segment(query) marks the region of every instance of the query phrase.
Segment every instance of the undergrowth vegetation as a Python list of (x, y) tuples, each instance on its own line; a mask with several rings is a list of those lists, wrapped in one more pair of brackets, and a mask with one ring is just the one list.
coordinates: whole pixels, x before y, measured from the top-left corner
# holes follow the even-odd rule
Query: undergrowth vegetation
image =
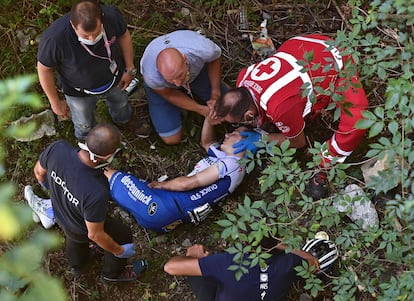
[[(294, 151), (284, 144), (280, 146), (266, 145), (249, 163), (251, 168), (255, 163), (265, 166), (259, 181), (263, 198), (252, 202), (247, 195), (242, 204), (218, 222), (224, 228), (221, 234), (222, 239), (233, 240), (234, 245), (227, 250), (239, 259), (242, 252), (251, 252), (251, 262), (242, 262), (235, 266), (239, 277), (247, 270), (243, 266), (258, 264), (260, 258), (265, 257), (258, 245), (263, 236), (279, 237), (293, 248), (298, 248), (308, 238), (313, 238), (317, 231), (324, 229), (340, 248), (341, 258), (338, 269), (332, 277), (329, 289), (333, 291), (333, 300), (377, 299), (382, 300), (414, 300), (414, 291), (409, 284), (413, 281), (413, 267), (414, 175), (412, 167), (414, 160), (413, 138), (414, 120), (413, 81), (414, 69), (412, 29), (414, 7), (411, 1), (403, 3), (394, 1), (373, 1), (368, 11), (362, 10), (360, 1), (349, 1), (353, 8), (348, 30), (337, 32), (336, 44), (346, 48), (360, 68), (366, 89), (373, 96), (378, 96), (357, 126), (368, 130), (369, 146), (365, 157), (385, 160), (387, 167), (364, 183), (362, 178), (347, 176), (349, 164), (337, 164), (329, 172), (330, 185), (336, 190), (334, 196), (317, 201), (308, 198), (304, 192), (305, 184), (311, 175), (308, 171), (318, 167), (319, 161), (309, 162), (304, 170), (294, 157)], [(361, 225), (351, 223), (341, 215), (333, 205), (334, 200), (346, 198), (341, 191), (346, 184), (356, 182), (376, 200), (377, 209), (381, 212), (379, 225), (361, 232)], [(327, 290), (323, 283), (308, 274), (305, 286), (315, 298), (320, 290)], [(314, 154), (319, 153), (320, 145), (316, 143), (309, 151)]]
[[(212, 246), (217, 241), (238, 259), (245, 252), (251, 252), (250, 262), (236, 262), (232, 268), (238, 278), (246, 271), (246, 266), (258, 264), (268, 256), (260, 247), (261, 238), (271, 236), (281, 239), (291, 248), (299, 248), (319, 231), (326, 231), (339, 248), (341, 256), (337, 268), (322, 280), (309, 273), (305, 265), (297, 270), (306, 279), (305, 288), (314, 298), (340, 300), (414, 300), (414, 270), (413, 245), (414, 221), (414, 97), (414, 43), (413, 39), (414, 1), (375, 0), (371, 1), (348, 0), (339, 4), (334, 1), (328, 12), (328, 4), (311, 1), (296, 1), (295, 5), (276, 4), (272, 1), (248, 2), (249, 21), (258, 25), (261, 21), (260, 12), (271, 11), (274, 22), (269, 24), (269, 32), (277, 46), (292, 35), (321, 30), (335, 37), (335, 44), (354, 58), (371, 106), (357, 126), (368, 130), (367, 137), (349, 160), (328, 170), (332, 195), (316, 202), (305, 194), (305, 185), (319, 165), (318, 156), (321, 142), (313, 141), (307, 155), (298, 154), (285, 143), (279, 147), (265, 141), (257, 154), (245, 160), (252, 184), (222, 208), (223, 213), (215, 220), (209, 219), (192, 234), (168, 233), (166, 241), (175, 241), (188, 236), (194, 241), (205, 235), (205, 241)], [(20, 5), (8, 0), (2, 3), (6, 9), (0, 13), (1, 34), (6, 47), (1, 47), (0, 78), (0, 115), (2, 150), (0, 198), (0, 300), (45, 300), (42, 291), (49, 292), (48, 299), (64, 300), (60, 285), (37, 267), (42, 266), (42, 255), (59, 241), (54, 235), (43, 233), (27, 233), (31, 213), (15, 193), (26, 183), (33, 183), (32, 168), (39, 153), (50, 140), (34, 141), (24, 145), (9, 139), (3, 126), (18, 118), (48, 107), (47, 99), (35, 97), (28, 88), (33, 79), (23, 77), (10, 82), (5, 79), (22, 74), (35, 74), (38, 35), (52, 22), (71, 8), (67, 1), (24, 1)], [(243, 42), (237, 29), (239, 1), (193, 1), (103, 1), (120, 7), (128, 20), (133, 39), (137, 65), (144, 48), (151, 39), (163, 33), (185, 27), (203, 31), (223, 48), (223, 75), (228, 83), (233, 84), (240, 69), (254, 61), (248, 43)], [(125, 145), (126, 151), (113, 163), (144, 178), (153, 179), (165, 173), (171, 176), (188, 172), (188, 161), (194, 161), (200, 154), (198, 142), (202, 119), (187, 115), (188, 136), (182, 145), (167, 148), (156, 138), (139, 144), (129, 140)], [(379, 215), (379, 224), (365, 230), (334, 207), (334, 202), (347, 201), (342, 189), (350, 183), (357, 183), (371, 198)], [(160, 288), (146, 286), (138, 288), (125, 299), (118, 293), (118, 300), (181, 300), (176, 281), (166, 280), (167, 285)], [(141, 255), (161, 258), (151, 266), (156, 269), (174, 252), (158, 245), (155, 235), (145, 233), (148, 243)], [(359, 167), (370, 159), (384, 160), (386, 167), (366, 182)], [(58, 124), (58, 134), (52, 140), (63, 138), (74, 142), (70, 122)], [(89, 299), (103, 299), (103, 292), (91, 284), (91, 290), (82, 282)], [(306, 19), (310, 10), (314, 15), (340, 14), (330, 21)], [(150, 279), (163, 278), (155, 270)], [(35, 86), (34, 90), (41, 94), (40, 86)], [(20, 30), (22, 38), (15, 38)], [(154, 256), (154, 249), (162, 250)], [(338, 114), (332, 113), (334, 122)]]

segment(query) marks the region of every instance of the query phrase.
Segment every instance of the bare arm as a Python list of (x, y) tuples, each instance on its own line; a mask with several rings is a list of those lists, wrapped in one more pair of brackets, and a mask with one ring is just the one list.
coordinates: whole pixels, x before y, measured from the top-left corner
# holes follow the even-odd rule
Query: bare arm
[(38, 160), (35, 165), (34, 170), (34, 174), (39, 183), (44, 183), (46, 179), (47, 170), (43, 168), (40, 164), (40, 161)]
[(306, 138), (304, 132), (302, 131), (299, 135), (293, 138), (287, 138), (284, 134), (280, 133), (269, 133), (269, 141), (272, 141), (277, 140), (277, 145), (281, 145), (286, 139), (289, 139), (290, 143), (290, 147), (295, 148), (301, 148), (305, 146), (306, 146)]
[(112, 239), (104, 230), (104, 222), (99, 223), (95, 223), (89, 222), (85, 220), (86, 225), (88, 230), (88, 238), (95, 242), (96, 243), (105, 250), (115, 255), (119, 255), (123, 253), (124, 251), (122, 246), (121, 246)]
[[(119, 42), (124, 61), (125, 62), (126, 70), (130, 71), (134, 68), (133, 53), (133, 47), (130, 33), (127, 29), (126, 31), (123, 35), (119, 37)], [(118, 83), (118, 87), (122, 90), (126, 89), (131, 81), (132, 80), (132, 76), (127, 72), (123, 72), (123, 70), (119, 71), (124, 73), (123, 74), (119, 84)]]
[(210, 145), (216, 142), (217, 142), (215, 130), (214, 125), (210, 122), (210, 118), (208, 117), (206, 117), (204, 121), (202, 130), (201, 135), (201, 145), (207, 152), (210, 146)]
[(171, 103), (176, 106), (182, 109), (195, 112), (205, 117), (209, 115), (209, 108), (205, 105), (201, 105), (181, 91), (173, 88), (168, 87), (161, 89), (155, 89), (154, 91)]
[(219, 178), (219, 174), (216, 166), (212, 165), (206, 169), (194, 175), (190, 176), (181, 176), (168, 181), (160, 182), (154, 181), (149, 184), (149, 187), (154, 188), (163, 189), (171, 191), (187, 191), (192, 189), (209, 185), (216, 182)]
[(70, 110), (68, 106), (65, 101), (61, 100), (59, 96), (56, 88), (54, 72), (53, 68), (48, 67), (37, 61), (37, 69), (39, 80), (43, 90), (48, 98), (53, 112), (57, 115), (64, 119), (68, 119)]
[(210, 82), (211, 88), (211, 95), (210, 100), (216, 101), (220, 98), (221, 92), (221, 58), (219, 58), (207, 64), (208, 74)]
[[(308, 261), (309, 267), (313, 266), (317, 268), (315, 270), (316, 272), (319, 268), (319, 261), (313, 256), (309, 253), (301, 250), (293, 250), (290, 252)], [(286, 249), (286, 247), (283, 243), (279, 243), (276, 247), (277, 249), (284, 250)]]
[(164, 266), (164, 271), (171, 275), (196, 276), (202, 276), (201, 270), (199, 264), (198, 259), (208, 256), (209, 252), (204, 249), (206, 248), (202, 245), (192, 245), (187, 250), (186, 256), (176, 256), (170, 259)]

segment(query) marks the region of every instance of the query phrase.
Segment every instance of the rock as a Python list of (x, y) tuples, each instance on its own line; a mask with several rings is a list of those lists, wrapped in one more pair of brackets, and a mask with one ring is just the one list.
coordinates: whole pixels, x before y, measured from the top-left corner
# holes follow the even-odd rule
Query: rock
[(377, 213), (375, 208), (369, 197), (357, 184), (351, 184), (346, 186), (342, 194), (336, 197), (333, 202), (333, 206), (340, 212), (344, 212), (352, 221), (362, 226), (362, 229), (366, 230), (379, 224), (379, 222)]
[(44, 111), (36, 114), (32, 114), (31, 116), (27, 117), (22, 117), (15, 121), (11, 122), (11, 127), (17, 127), (26, 125), (30, 123), (35, 123), (35, 130), (27, 137), (23, 137), (19, 135), (15, 135), (14, 138), (18, 141), (27, 142), (39, 139), (46, 135), (47, 136), (51, 136), (56, 135), (56, 130), (54, 126), (55, 119), (54, 114), (51, 110), (48, 109)]
[(182, 243), (181, 245), (186, 248), (191, 246), (192, 244), (190, 240), (191, 239), (186, 238)]
[[(365, 163), (361, 167), (361, 171), (362, 171), (365, 183), (367, 183), (372, 180), (372, 177), (378, 177), (380, 171), (388, 171), (391, 167), (389, 161), (389, 156), (387, 152), (382, 160), (376, 157), (372, 158)], [(401, 169), (401, 164), (408, 166), (407, 162), (401, 162), (401, 157), (395, 155), (393, 159), (394, 162), (397, 162), (397, 165), (394, 165), (395, 171), (397, 174), (399, 169)], [(391, 171), (390, 175), (392, 182), (391, 188), (397, 187), (400, 182), (400, 178), (391, 176), (395, 173)]]
[(166, 237), (168, 236), (162, 235), (158, 235), (160, 236), (156, 236), (153, 240), (155, 243), (156, 244), (158, 245), (166, 243), (168, 238)]
[(21, 30), (17, 30), (16, 33), (16, 37), (19, 42), (19, 48), (21, 52), (26, 52), (30, 46), (32, 46), (38, 43), (40, 39), (40, 35), (38, 35), (35, 28), (31, 27), (28, 27)]
[(134, 221), (131, 217), (131, 215), (126, 211), (120, 207), (114, 207), (113, 214), (120, 217), (122, 221), (128, 224), (132, 224)]

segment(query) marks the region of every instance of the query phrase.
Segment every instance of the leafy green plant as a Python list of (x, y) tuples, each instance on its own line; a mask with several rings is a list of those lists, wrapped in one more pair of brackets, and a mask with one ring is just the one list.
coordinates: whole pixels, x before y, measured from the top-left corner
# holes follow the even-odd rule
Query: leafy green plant
[[(0, 217), (2, 225), (0, 229), (0, 242), (4, 251), (0, 256), (0, 300), (44, 300), (48, 299), (59, 300), (66, 300), (64, 291), (61, 282), (47, 274), (42, 268), (43, 255), (50, 249), (58, 245), (59, 240), (56, 235), (42, 231), (33, 232), (26, 238), (22, 238), (32, 223), (30, 208), (18, 202), (14, 202), (16, 189), (14, 185), (5, 179), (0, 185)], [(7, 80), (0, 82), (0, 96), (2, 100), (0, 104), (0, 125), (6, 124), (11, 114), (11, 107), (22, 105), (39, 106), (40, 102), (39, 96), (25, 91), (32, 85), (34, 79), (33, 75), (19, 78)], [(24, 128), (16, 128), (10, 127), (6, 130), (2, 127), (0, 134), (2, 142), (9, 135), (18, 132), (22, 135), (28, 135), (31, 130), (31, 126)], [(2, 177), (4, 173), (3, 157), (0, 163)]]
[[(355, 127), (368, 130), (369, 143), (366, 157), (384, 160), (386, 168), (366, 181), (349, 175), (356, 168), (348, 164), (336, 164), (329, 170), (328, 177), (333, 190), (333, 197), (315, 201), (304, 195), (305, 184), (321, 161), (316, 156), (304, 166), (295, 159), (295, 154), (283, 143), (279, 148), (265, 141), (255, 157), (251, 153), (245, 163), (249, 172), (258, 167), (263, 168), (259, 180), (261, 193), (259, 201), (246, 196), (244, 202), (217, 223), (223, 228), (220, 236), (233, 244), (227, 251), (234, 255), (235, 265), (231, 267), (238, 279), (249, 265), (263, 262), (263, 251), (259, 246), (262, 238), (270, 236), (281, 239), (291, 248), (297, 248), (321, 229), (326, 231), (339, 247), (341, 259), (337, 273), (327, 284), (309, 274), (306, 266), (298, 267), (297, 271), (306, 281), (305, 287), (314, 297), (327, 287), (332, 291), (334, 300), (355, 300), (376, 298), (380, 300), (410, 300), (414, 298), (414, 290), (410, 284), (413, 276), (414, 196), (414, 173), (412, 168), (414, 161), (414, 92), (413, 88), (414, 71), (414, 41), (412, 37), (412, 25), (414, 21), (414, 7), (410, 1), (373, 0), (370, 4), (356, 0), (349, 0), (347, 6), (351, 8), (349, 20), (350, 30), (338, 31), (334, 45), (344, 50), (344, 54), (352, 55), (366, 91), (370, 91), (370, 110), (363, 113), (364, 119), (359, 121)], [(380, 224), (361, 232), (360, 226), (350, 222), (333, 207), (332, 200), (347, 201), (341, 193), (346, 184), (356, 180), (367, 191), (381, 200), (377, 205), (380, 217)], [(300, 64), (305, 68), (310, 68), (309, 63), (312, 59), (312, 53), (308, 53)], [(309, 153), (314, 156), (319, 153), (321, 145), (315, 142)], [(324, 91), (318, 88), (315, 81), (316, 93), (335, 96), (333, 90)], [(250, 252), (249, 264), (242, 260), (242, 252)], [(354, 68), (344, 77), (349, 79), (358, 71)], [(334, 120), (338, 120), (339, 112), (334, 112)], [(303, 86), (304, 95), (308, 95), (307, 87)]]

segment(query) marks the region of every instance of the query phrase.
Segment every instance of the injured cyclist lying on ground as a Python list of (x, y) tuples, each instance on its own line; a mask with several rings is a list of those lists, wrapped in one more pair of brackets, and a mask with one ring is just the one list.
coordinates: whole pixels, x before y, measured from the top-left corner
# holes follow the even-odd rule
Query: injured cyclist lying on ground
[[(220, 145), (217, 141), (213, 125), (206, 119), (203, 125), (201, 140), (201, 144), (207, 152), (208, 156), (199, 161), (190, 174), (161, 182), (156, 181), (149, 183), (130, 174), (106, 167), (105, 174), (109, 180), (111, 197), (113, 201), (133, 215), (136, 220), (142, 227), (158, 232), (169, 232), (182, 223), (191, 223), (196, 224), (205, 219), (208, 214), (212, 212), (212, 206), (234, 191), (242, 181), (246, 170), (239, 164), (239, 160), (245, 156), (244, 151), (235, 155), (233, 145), (244, 138), (239, 134), (247, 129), (243, 127), (239, 128), (225, 135), (224, 141)], [(47, 206), (32, 205), (41, 202), (47, 202), (47, 200), (37, 198), (30, 189), (25, 197), (32, 208), (37, 215), (43, 215), (38, 208), (46, 208)], [(46, 225), (51, 226), (49, 221)]]

